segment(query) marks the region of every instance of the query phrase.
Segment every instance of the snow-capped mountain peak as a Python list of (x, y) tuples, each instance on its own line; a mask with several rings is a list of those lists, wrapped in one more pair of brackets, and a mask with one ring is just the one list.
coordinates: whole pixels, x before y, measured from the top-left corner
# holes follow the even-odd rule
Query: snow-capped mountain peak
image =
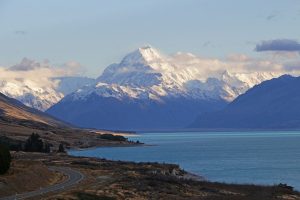
[(235, 63), (224, 63), (223, 61), (215, 59), (204, 59), (190, 54), (182, 53), (178, 53), (173, 56), (164, 56), (152, 47), (142, 47), (125, 56), (123, 60), (119, 63), (108, 66), (94, 84), (82, 88), (67, 96), (61, 101), (52, 107), (47, 111), (57, 117), (78, 125), (84, 127), (92, 127), (110, 129), (126, 129), (130, 130), (138, 128), (166, 128), (183, 127), (191, 123), (200, 113), (207, 112), (212, 112), (220, 109), (253, 86), (278, 75), (266, 72), (256, 72), (237, 70), (235, 72), (235, 66), (228, 66)]
[[(231, 72), (229, 69), (223, 70), (211, 68), (210, 64), (218, 61), (209, 62), (209, 60), (202, 59), (190, 53), (178, 53), (173, 56), (165, 56), (159, 53), (160, 52), (151, 46), (147, 46), (139, 48), (125, 56), (123, 60), (118, 64), (113, 64), (107, 67), (97, 81), (98, 86), (88, 90), (86, 94), (90, 94), (93, 89), (96, 94), (100, 95), (115, 97), (119, 99), (123, 98), (149, 98), (155, 100), (160, 100), (164, 98), (183, 97), (197, 99), (222, 99), (227, 101), (231, 101), (239, 95), (255, 85), (267, 80), (282, 75), (265, 72), (253, 72), (241, 73)], [(84, 91), (81, 90), (78, 95), (82, 98)], [(111, 89), (111, 93), (107, 92)]]
[(159, 62), (163, 60), (162, 56), (160, 55), (159, 51), (150, 46), (143, 46), (145, 47), (141, 47), (124, 57), (124, 58), (121, 62), (122, 65), (126, 66), (139, 65), (143, 64), (144, 65), (151, 65), (151, 63)]
[(150, 87), (154, 85), (160, 84), (162, 81), (163, 72), (168, 71), (172, 71), (173, 66), (169, 64), (163, 56), (159, 52), (159, 51), (149, 46), (139, 48), (125, 56), (123, 60), (118, 64), (113, 64), (107, 67), (104, 71), (102, 75), (97, 79), (99, 82), (103, 82), (113, 84), (117, 84), (125, 86), (127, 85), (132, 86)]

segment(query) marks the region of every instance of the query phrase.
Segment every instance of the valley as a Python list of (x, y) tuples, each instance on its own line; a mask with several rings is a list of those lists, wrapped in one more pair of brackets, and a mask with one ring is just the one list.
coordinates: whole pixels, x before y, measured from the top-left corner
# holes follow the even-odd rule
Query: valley
[(0, 0), (0, 196), (0, 200), (185, 200), (300, 200), (300, 28), (300, 0), (268, 0), (234, 1), (206, 0), (132, 0), (128, 1), (36, 0)]

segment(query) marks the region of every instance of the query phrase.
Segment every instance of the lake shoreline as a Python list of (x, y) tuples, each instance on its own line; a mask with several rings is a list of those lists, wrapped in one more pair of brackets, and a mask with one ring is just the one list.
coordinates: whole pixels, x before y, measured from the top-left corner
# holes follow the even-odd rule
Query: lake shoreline
[[(300, 141), (300, 132), (254, 132), (226, 133), (222, 132), (214, 133), (184, 133), (150, 133), (140, 134), (136, 139), (146, 143), (146, 145), (134, 146), (136, 148), (127, 148), (127, 146), (120, 148), (103, 147), (91, 149), (85, 149), (79, 152), (71, 152), (70, 155), (106, 158), (110, 160), (120, 160), (132, 162), (148, 162), (171, 163), (177, 164), (187, 172), (191, 172), (211, 181), (242, 184), (247, 183), (251, 184), (268, 185), (283, 183), (293, 186), (299, 191), (300, 185), (296, 180), (300, 180), (297, 165), (300, 161), (297, 156), (298, 148), (298, 144)], [(291, 172), (288, 174), (282, 172), (287, 170)], [(282, 161), (278, 164), (278, 158)], [(274, 168), (275, 163), (278, 168)]]
[[(160, 199), (196, 199), (211, 200), (212, 198), (216, 199), (230, 200), (234, 199), (245, 200), (270, 199), (282, 199), (287, 198), (289, 199), (300, 198), (300, 193), (284, 185), (270, 186), (231, 184), (211, 182), (198, 177), (181, 169), (178, 165), (170, 164), (162, 164), (151, 162), (145, 162), (141, 163), (121, 161), (113, 161), (99, 158), (83, 157), (76, 157), (65, 154), (56, 154), (13, 152), (13, 163), (12, 168), (7, 175), (0, 180), (10, 183), (4, 187), (0, 187), (0, 197), (16, 194), (15, 188), (9, 187), (12, 181), (19, 182), (29, 173), (33, 173), (29, 170), (35, 168), (38, 175), (31, 178), (31, 190), (35, 190), (39, 182), (44, 179), (46, 173), (48, 177), (54, 176), (47, 170), (47, 166), (56, 166), (69, 168), (80, 172), (84, 175), (84, 179), (71, 189), (64, 190), (54, 193), (43, 194), (43, 198), (56, 199), (77, 199), (79, 195), (84, 195), (98, 199), (103, 197), (117, 199), (122, 199), (126, 198), (133, 199), (146, 199), (150, 196)], [(55, 174), (58, 183), (62, 180), (63, 176), (59, 174)], [(29, 190), (22, 186), (17, 192), (22, 193)], [(15, 169), (24, 166), (25, 162), (28, 167), (22, 169), (21, 173)], [(44, 183), (44, 188), (50, 183)], [(17, 177), (17, 179), (9, 178), (11, 177)]]

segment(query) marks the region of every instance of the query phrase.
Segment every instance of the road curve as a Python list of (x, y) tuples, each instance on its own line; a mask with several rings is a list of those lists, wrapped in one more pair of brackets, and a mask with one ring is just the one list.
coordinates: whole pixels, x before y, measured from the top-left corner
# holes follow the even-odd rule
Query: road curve
[(58, 167), (52, 166), (48, 168), (51, 169), (49, 170), (56, 171), (62, 173), (67, 176), (67, 179), (63, 182), (57, 184), (42, 188), (40, 188), (37, 190), (20, 194), (18, 194), (10, 196), (5, 197), (1, 197), (0, 200), (13, 200), (17, 199), (19, 200), (37, 196), (45, 194), (51, 192), (58, 191), (62, 191), (80, 182), (84, 177), (84, 175), (80, 172), (76, 170), (66, 167)]

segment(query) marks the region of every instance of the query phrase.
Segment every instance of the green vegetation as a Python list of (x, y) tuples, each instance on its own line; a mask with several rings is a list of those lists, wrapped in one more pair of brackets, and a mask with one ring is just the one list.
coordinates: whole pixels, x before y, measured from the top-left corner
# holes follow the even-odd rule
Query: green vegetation
[(107, 134), (103, 134), (99, 136), (99, 138), (107, 140), (118, 141), (127, 141), (127, 137), (126, 139), (125, 137), (120, 135)]
[(8, 147), (4, 145), (0, 144), (0, 174), (5, 174), (8, 170), (10, 167), (11, 159), (11, 155)]

